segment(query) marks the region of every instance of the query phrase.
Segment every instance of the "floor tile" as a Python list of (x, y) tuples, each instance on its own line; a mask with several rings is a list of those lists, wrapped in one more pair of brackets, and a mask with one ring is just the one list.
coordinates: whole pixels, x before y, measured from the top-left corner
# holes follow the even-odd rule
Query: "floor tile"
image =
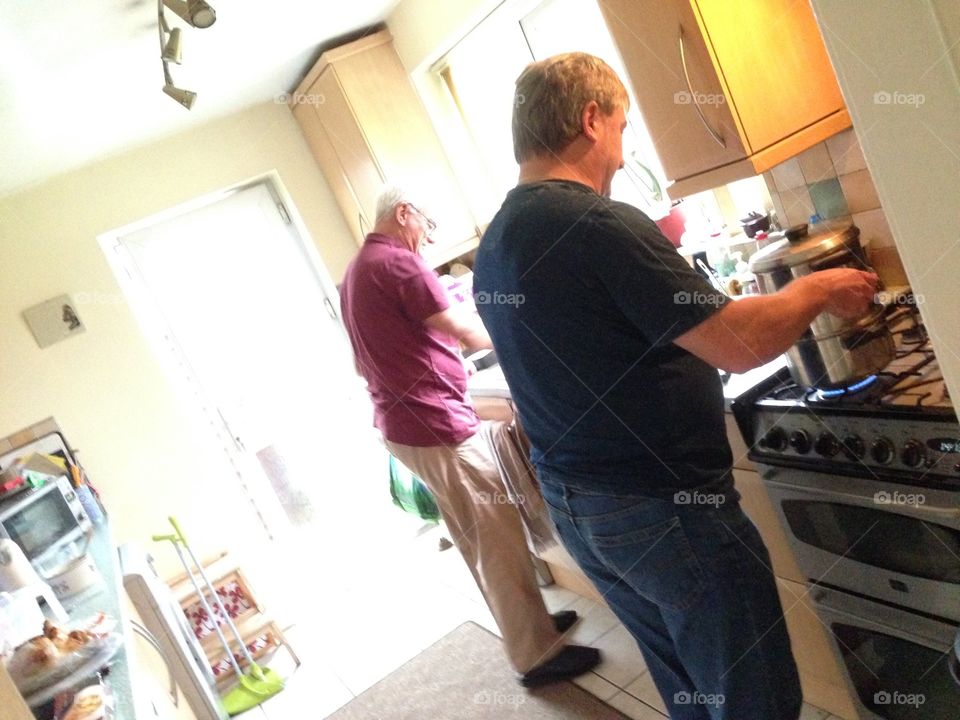
[(802, 707), (801, 714), (799, 720), (826, 720), (830, 717), (827, 711), (817, 708), (805, 702)]
[(621, 692), (621, 689), (601, 677), (593, 672), (589, 672), (574, 679), (572, 682), (603, 701), (607, 701), (615, 695)]
[(620, 692), (608, 701), (608, 704), (634, 720), (663, 720), (666, 716), (642, 702), (626, 692)]
[(669, 714), (666, 706), (649, 672), (644, 672), (625, 689), (625, 691), (666, 715)]
[(618, 625), (590, 644), (602, 651), (602, 663), (594, 670), (597, 674), (620, 688), (624, 689), (647, 670), (645, 662), (635, 641), (623, 625)]
[(567, 608), (581, 597), (571, 591), (554, 584), (548, 587), (542, 588), (542, 593), (546, 606), (550, 612), (555, 612)]
[(568, 607), (574, 610), (580, 615), (580, 620), (572, 629), (568, 636), (568, 642), (584, 645), (592, 645), (596, 640), (619, 624), (618, 619), (609, 609), (588, 599), (579, 598)]

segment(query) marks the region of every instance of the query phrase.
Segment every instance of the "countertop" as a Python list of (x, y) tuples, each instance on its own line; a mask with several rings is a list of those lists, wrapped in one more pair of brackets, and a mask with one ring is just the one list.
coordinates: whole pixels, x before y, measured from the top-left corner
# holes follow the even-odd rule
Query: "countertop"
[[(118, 555), (112, 542), (108, 523), (96, 525), (88, 550), (103, 578), (103, 583), (62, 602), (71, 623), (95, 617), (102, 612), (117, 620), (115, 631), (126, 634), (125, 642), (130, 642), (129, 633), (125, 632), (125, 614), (121, 604), (121, 580)], [(126, 648), (122, 647), (109, 665), (109, 673), (105, 674), (112, 688), (115, 700), (115, 720), (135, 720), (134, 701), (128, 661), (126, 655)], [(44, 706), (34, 709), (39, 716)]]
[[(786, 365), (785, 356), (780, 356), (771, 362), (741, 374), (730, 374), (724, 385), (725, 410), (730, 413), (730, 404), (735, 398), (742, 394)], [(473, 374), (468, 383), (468, 389), (473, 397), (484, 397), (510, 399), (511, 394), (502, 370), (499, 364)]]

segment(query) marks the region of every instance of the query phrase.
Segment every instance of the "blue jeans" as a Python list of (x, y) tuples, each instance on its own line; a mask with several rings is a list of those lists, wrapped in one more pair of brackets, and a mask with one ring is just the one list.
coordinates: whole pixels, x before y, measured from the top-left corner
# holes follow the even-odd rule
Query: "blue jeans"
[(768, 553), (756, 529), (742, 511), (736, 497), (692, 492), (673, 500), (590, 492), (564, 485), (561, 477), (540, 471), (542, 492), (563, 543), (637, 642), (672, 720), (797, 720), (803, 700)]

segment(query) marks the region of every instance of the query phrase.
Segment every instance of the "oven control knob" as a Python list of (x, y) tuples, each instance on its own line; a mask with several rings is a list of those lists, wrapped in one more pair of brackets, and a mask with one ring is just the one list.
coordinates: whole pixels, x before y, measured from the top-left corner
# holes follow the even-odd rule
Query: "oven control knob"
[(806, 431), (802, 430), (796, 430), (791, 433), (789, 437), (789, 445), (799, 454), (805, 454), (810, 451), (812, 444), (810, 437)]
[(823, 433), (816, 439), (815, 449), (818, 454), (824, 457), (831, 458), (835, 456), (841, 449), (839, 440), (832, 433)]
[(864, 457), (866, 452), (865, 446), (863, 440), (858, 436), (852, 435), (844, 438), (843, 443), (843, 451), (845, 456), (851, 461), (858, 461)]
[(889, 464), (893, 458), (895, 453), (893, 444), (889, 439), (881, 437), (876, 439), (871, 443), (870, 452), (871, 458), (876, 462), (883, 465)]
[(924, 462), (925, 456), (925, 450), (922, 443), (916, 440), (910, 440), (905, 444), (901, 453), (901, 461), (906, 465), (910, 467), (918, 467)]
[(775, 451), (780, 452), (786, 449), (788, 442), (787, 436), (784, 430), (774, 425), (766, 434), (761, 441), (761, 445)]

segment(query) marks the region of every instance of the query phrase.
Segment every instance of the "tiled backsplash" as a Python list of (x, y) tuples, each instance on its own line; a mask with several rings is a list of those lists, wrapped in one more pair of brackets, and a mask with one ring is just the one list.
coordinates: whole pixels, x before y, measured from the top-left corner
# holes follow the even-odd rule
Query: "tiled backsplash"
[(888, 224), (854, 131), (849, 128), (762, 174), (781, 224), (785, 227), (809, 222), (810, 216), (817, 214), (822, 220), (849, 219), (860, 229), (862, 243), (867, 244), (869, 260), (887, 286), (909, 284)]
[(849, 128), (762, 174), (780, 221), (785, 227), (808, 222), (811, 215), (817, 214), (824, 220), (849, 217), (860, 230), (862, 239), (873, 249), (895, 246), (893, 239), (854, 131)]

